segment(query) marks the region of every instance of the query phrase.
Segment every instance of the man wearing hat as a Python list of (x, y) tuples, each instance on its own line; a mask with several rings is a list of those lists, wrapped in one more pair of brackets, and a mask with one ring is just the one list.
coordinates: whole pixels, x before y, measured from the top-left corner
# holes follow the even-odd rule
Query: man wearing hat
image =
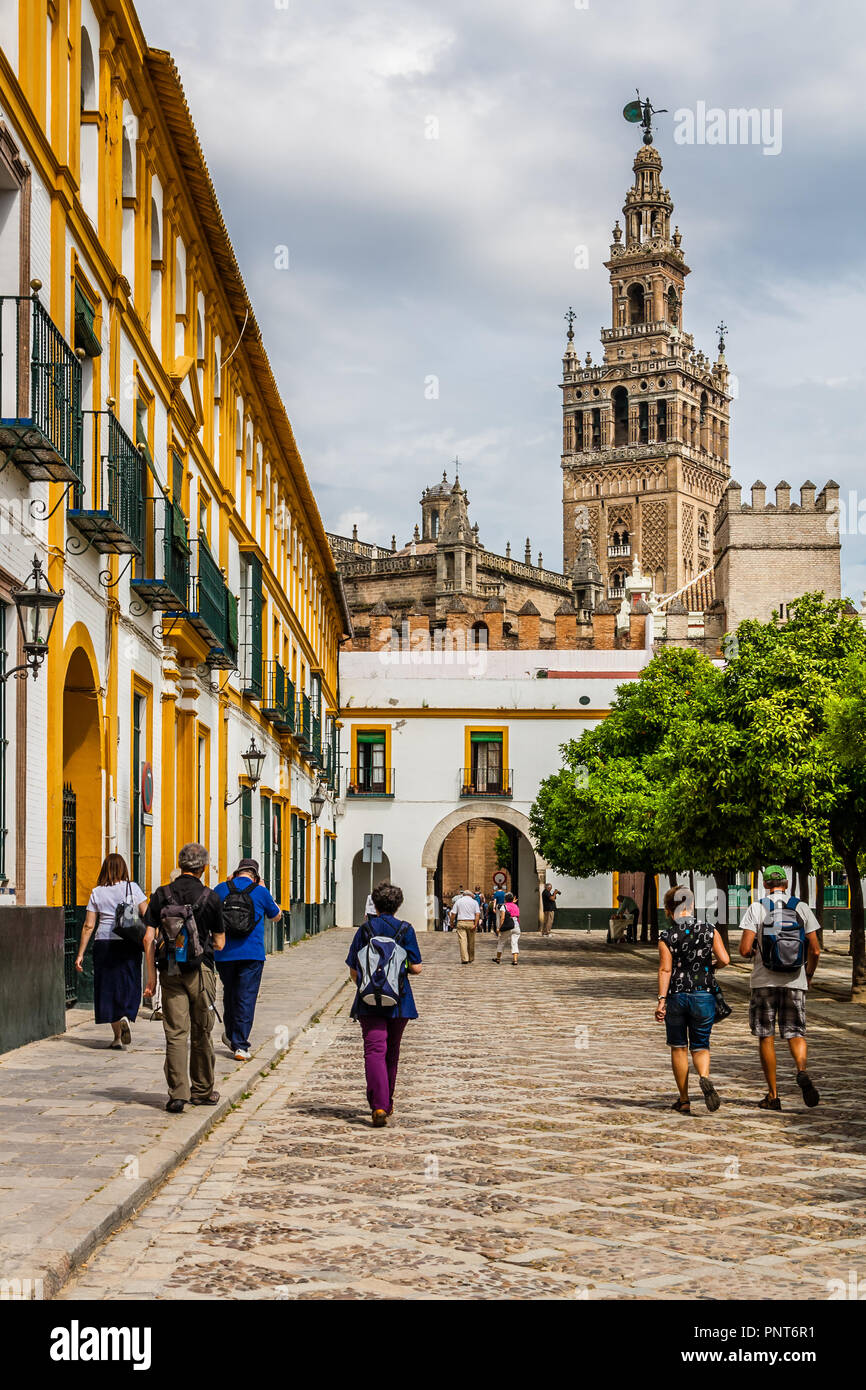
[[(777, 1090), (775, 1036), (777, 1020), (780, 1036), (787, 1041), (797, 1070), (796, 1079), (806, 1106), (813, 1107), (819, 1103), (819, 1094), (807, 1070), (806, 1017), (806, 995), (820, 955), (817, 934), (821, 926), (808, 904), (789, 895), (786, 871), (779, 864), (765, 867), (763, 878), (765, 892), (763, 900), (752, 902), (742, 917), (740, 955), (753, 959), (749, 1019), (751, 1032), (758, 1038), (761, 1063), (767, 1085), (767, 1094), (759, 1104), (760, 1108), (777, 1111), (782, 1109)], [(805, 933), (806, 957), (798, 968), (785, 972), (769, 968), (764, 957), (763, 930), (774, 925), (774, 914), (780, 924), (789, 916), (793, 930), (799, 921)]]
[(233, 876), (216, 886), (215, 893), (221, 901), (226, 933), (224, 948), (215, 955), (216, 968), (223, 985), (224, 1032), (221, 1039), (239, 1062), (251, 1060), (250, 1038), (265, 959), (264, 922), (281, 919), (281, 911), (268, 890), (260, 881), (258, 861), (243, 858)]

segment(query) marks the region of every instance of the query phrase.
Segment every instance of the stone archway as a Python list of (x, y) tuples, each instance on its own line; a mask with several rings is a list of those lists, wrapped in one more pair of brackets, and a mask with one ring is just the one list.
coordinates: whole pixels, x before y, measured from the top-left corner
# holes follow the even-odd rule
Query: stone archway
[(97, 879), (104, 852), (103, 816), (103, 780), (102, 705), (94, 668), (90, 657), (83, 646), (76, 646), (69, 657), (63, 688), (63, 786), (68, 788), (75, 806), (74, 848), (76, 904), (66, 903), (67, 907), (85, 904)]
[(426, 927), (428, 931), (434, 930), (434, 884), (439, 855), (446, 838), (456, 828), (472, 820), (487, 820), (506, 823), (516, 829), (526, 842), (534, 862), (536, 880), (531, 894), (521, 893), (524, 902), (529, 908), (528, 897), (532, 899), (533, 913), (524, 917), (526, 924), (537, 919), (539, 926), (541, 921), (541, 889), (546, 881), (548, 869), (546, 861), (534, 850), (528, 817), (501, 800), (473, 799), (441, 819), (427, 837), (422, 851), (421, 862), (427, 876)]

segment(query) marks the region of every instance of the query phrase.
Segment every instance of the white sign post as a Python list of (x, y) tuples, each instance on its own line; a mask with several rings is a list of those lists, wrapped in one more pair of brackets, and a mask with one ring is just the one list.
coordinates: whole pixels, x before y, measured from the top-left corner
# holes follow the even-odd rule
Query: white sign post
[(370, 864), (370, 895), (372, 894), (373, 886), (374, 865), (383, 861), (383, 834), (365, 833), (362, 856), (362, 862)]

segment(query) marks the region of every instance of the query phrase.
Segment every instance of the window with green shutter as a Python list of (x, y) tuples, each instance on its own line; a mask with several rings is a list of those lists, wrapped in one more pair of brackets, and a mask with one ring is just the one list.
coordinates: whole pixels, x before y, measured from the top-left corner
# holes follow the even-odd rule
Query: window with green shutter
[(243, 576), (242, 596), (243, 628), (242, 636), (243, 656), (242, 668), (244, 677), (243, 694), (250, 698), (261, 699), (263, 690), (262, 677), (262, 635), (263, 589), (262, 562), (257, 556), (242, 556)]
[(95, 310), (76, 282), (75, 288), (74, 333), (74, 347), (88, 357), (95, 357), (101, 355), (102, 347), (94, 326)]
[(252, 802), (252, 789), (244, 786), (241, 790), (240, 807), (240, 833), (241, 841), (240, 858), (252, 858), (252, 833), (253, 825)]

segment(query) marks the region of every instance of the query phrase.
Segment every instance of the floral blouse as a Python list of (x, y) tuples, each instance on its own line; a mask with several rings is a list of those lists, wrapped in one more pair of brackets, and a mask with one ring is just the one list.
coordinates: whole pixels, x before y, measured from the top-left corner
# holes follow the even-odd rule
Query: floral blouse
[(668, 994), (711, 990), (714, 983), (713, 942), (715, 929), (712, 924), (702, 923), (689, 916), (668, 924), (660, 930), (659, 938), (670, 950), (672, 957), (672, 971)]

